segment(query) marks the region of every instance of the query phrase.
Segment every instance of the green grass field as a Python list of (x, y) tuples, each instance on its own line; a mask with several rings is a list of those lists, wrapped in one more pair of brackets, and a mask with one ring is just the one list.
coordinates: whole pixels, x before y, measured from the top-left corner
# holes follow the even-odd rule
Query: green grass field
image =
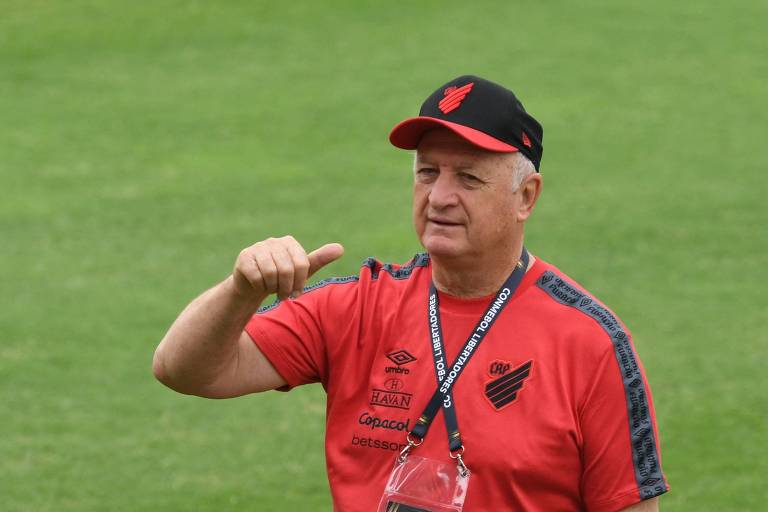
[(632, 329), (654, 391), (666, 473), (673, 490), (661, 500), (665, 510), (762, 510), (768, 497), (768, 334), (768, 206), (768, 37), (768, 8), (764, 1), (702, 2), (562, 2), (233, 2), (173, 1), (155, 2), (0, 0), (0, 510), (9, 511), (331, 510), (323, 457), (324, 399), (320, 386), (220, 402), (177, 395), (154, 381), (150, 368), (153, 350), (178, 312), (197, 294), (226, 276), (240, 248), (268, 236), (292, 233), (309, 248), (334, 240), (344, 243), (348, 254), (320, 276), (353, 274), (367, 255), (402, 263), (419, 249), (409, 222), (410, 155), (389, 146), (386, 137), (392, 125), (412, 113), (436, 86), (459, 74), (476, 73), (512, 87), (545, 127), (544, 193), (528, 231), (527, 247), (580, 281), (615, 310)]

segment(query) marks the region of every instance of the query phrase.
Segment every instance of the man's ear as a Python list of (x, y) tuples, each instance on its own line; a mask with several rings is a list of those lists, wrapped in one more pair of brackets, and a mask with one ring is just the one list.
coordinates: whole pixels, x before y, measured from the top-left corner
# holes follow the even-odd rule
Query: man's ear
[(524, 179), (518, 190), (518, 194), (520, 194), (520, 203), (517, 210), (517, 218), (518, 222), (524, 222), (529, 218), (532, 213), (543, 187), (543, 180), (541, 175), (537, 172), (530, 175)]

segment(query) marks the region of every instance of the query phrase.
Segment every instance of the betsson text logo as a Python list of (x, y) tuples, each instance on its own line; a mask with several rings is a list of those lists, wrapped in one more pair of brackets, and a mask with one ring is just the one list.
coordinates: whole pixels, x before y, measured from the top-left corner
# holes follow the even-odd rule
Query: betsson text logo
[(361, 437), (354, 433), (350, 444), (355, 448), (378, 449), (396, 452), (401, 452), (407, 444), (374, 438), (369, 436), (367, 437)]

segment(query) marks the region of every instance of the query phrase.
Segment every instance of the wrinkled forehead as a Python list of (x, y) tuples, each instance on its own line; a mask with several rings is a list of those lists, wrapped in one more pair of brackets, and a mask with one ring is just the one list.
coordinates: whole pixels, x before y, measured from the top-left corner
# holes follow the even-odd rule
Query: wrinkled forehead
[(472, 144), (448, 130), (438, 129), (427, 132), (422, 138), (416, 149), (414, 164), (444, 165), (454, 167), (480, 167), (488, 165), (495, 166), (507, 162), (514, 157), (515, 153), (502, 153), (489, 151), (478, 147)]

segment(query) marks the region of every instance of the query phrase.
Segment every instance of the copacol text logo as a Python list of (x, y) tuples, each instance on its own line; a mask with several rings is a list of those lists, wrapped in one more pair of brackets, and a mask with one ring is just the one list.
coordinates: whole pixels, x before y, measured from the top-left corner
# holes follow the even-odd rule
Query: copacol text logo
[(400, 431), (409, 431), (410, 418), (404, 421), (386, 418), (383, 419), (365, 412), (358, 418), (358, 423), (369, 427), (373, 430), (378, 428), (381, 429), (386, 429)]
[(397, 350), (386, 355), (388, 359), (398, 366), (389, 366), (385, 367), (385, 373), (409, 374), (411, 370), (401, 367), (417, 360), (417, 359), (405, 350)]

